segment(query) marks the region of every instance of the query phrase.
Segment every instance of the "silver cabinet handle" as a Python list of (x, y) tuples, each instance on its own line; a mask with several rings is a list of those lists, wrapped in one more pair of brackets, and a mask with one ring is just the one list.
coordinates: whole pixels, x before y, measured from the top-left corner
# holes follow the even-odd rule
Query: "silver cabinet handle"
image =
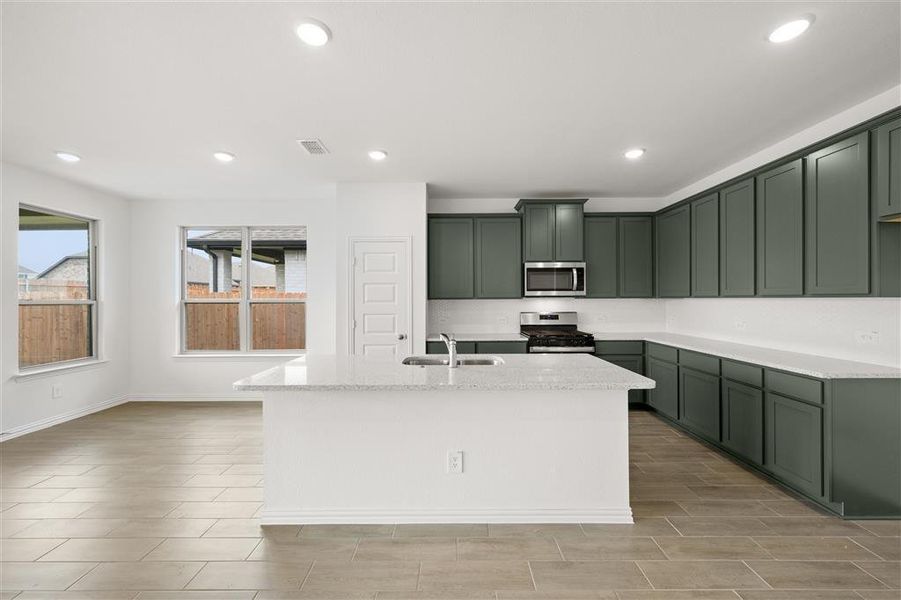
[(400, 340), (405, 340), (407, 336), (405, 336), (407, 335), (402, 333), (397, 335), (397, 339)]

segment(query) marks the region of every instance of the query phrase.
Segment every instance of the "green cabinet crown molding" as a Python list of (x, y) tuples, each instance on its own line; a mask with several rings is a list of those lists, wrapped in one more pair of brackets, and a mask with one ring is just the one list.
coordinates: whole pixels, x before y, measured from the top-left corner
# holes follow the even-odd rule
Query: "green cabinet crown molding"
[(696, 297), (714, 297), (719, 295), (719, 207), (718, 194), (714, 193), (692, 202), (691, 207), (691, 296)]
[(656, 245), (656, 288), (659, 297), (688, 297), (691, 291), (691, 244), (690, 205), (682, 205), (680, 207), (662, 212), (655, 217)]
[(853, 295), (870, 293), (869, 133), (865, 132), (811, 154), (805, 159), (807, 180), (805, 193), (806, 281), (806, 293), (813, 295)]
[(757, 175), (756, 195), (757, 199), (757, 232), (756, 241), (758, 294), (762, 296), (800, 296), (803, 292), (803, 161), (799, 159)]
[(755, 208), (754, 179), (749, 179), (723, 189), (720, 193), (720, 292), (722, 296), (755, 296)]

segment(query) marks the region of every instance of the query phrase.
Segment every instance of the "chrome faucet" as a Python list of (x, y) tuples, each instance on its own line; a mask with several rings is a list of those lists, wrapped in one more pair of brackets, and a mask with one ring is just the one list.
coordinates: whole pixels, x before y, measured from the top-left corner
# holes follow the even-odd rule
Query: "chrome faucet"
[(439, 337), (445, 344), (447, 348), (449, 357), (448, 368), (457, 368), (457, 358), (456, 341), (452, 334), (441, 333)]

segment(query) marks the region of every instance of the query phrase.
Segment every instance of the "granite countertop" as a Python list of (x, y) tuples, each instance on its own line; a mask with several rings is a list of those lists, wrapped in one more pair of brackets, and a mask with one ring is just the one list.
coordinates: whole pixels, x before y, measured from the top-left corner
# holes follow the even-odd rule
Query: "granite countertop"
[(781, 350), (674, 333), (660, 332), (591, 332), (597, 341), (642, 340), (698, 352), (823, 379), (901, 378), (901, 368)]
[[(443, 366), (408, 366), (393, 360), (381, 360), (358, 356), (341, 356), (309, 353), (304, 356), (236, 382), (233, 388), (239, 391), (425, 391), (437, 390), (532, 391), (604, 390), (623, 391), (633, 389), (651, 389), (656, 386), (654, 381), (587, 354), (579, 355), (500, 355), (505, 364), (494, 366), (464, 366), (454, 369)], [(487, 355), (459, 355), (483, 358)]]

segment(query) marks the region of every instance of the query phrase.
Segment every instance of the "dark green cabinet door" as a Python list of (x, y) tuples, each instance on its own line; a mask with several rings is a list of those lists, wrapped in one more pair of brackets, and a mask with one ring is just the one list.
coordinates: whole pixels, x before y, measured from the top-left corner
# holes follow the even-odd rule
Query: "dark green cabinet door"
[(757, 242), (756, 247), (757, 261), (757, 293), (762, 296), (800, 296), (803, 292), (803, 163), (800, 159), (778, 167), (756, 176)]
[(585, 261), (584, 255), (583, 236), (584, 229), (583, 220), (583, 205), (579, 203), (560, 203), (555, 206), (555, 251), (554, 255), (556, 261)]
[(690, 205), (685, 205), (662, 213), (656, 216), (656, 242), (657, 292), (659, 297), (689, 297), (691, 290), (690, 268), (691, 256)]
[(707, 297), (718, 296), (719, 292), (719, 210), (718, 195), (715, 193), (691, 202), (691, 295), (697, 297)]
[(870, 239), (868, 131), (806, 156), (807, 185), (805, 197), (806, 279), (806, 293), (813, 295), (836, 295), (867, 294), (870, 289)]
[(527, 204), (523, 209), (523, 224), (524, 262), (554, 261), (555, 249), (556, 212), (554, 203), (547, 204)]
[(473, 219), (461, 217), (440, 217), (428, 219), (428, 298), (448, 299), (457, 298), (472, 298), (474, 294), (473, 253)]
[(679, 370), (680, 389), (679, 394), (680, 405), (679, 414), (679, 419), (687, 428), (700, 435), (714, 441), (720, 441), (720, 377), (682, 367)]
[[(448, 354), (446, 344), (442, 341), (428, 341), (426, 344), (426, 350), (427, 354)], [(476, 343), (469, 341), (459, 341), (456, 343), (457, 353), (460, 354), (476, 354)]]
[(901, 216), (901, 118), (880, 126), (876, 131), (876, 146), (877, 210), (880, 218)]
[(722, 425), (721, 429), (723, 445), (737, 454), (758, 465), (763, 465), (763, 446), (764, 440), (763, 419), (764, 415), (763, 400), (763, 393), (760, 389), (736, 382), (724, 379), (722, 383)]
[(753, 296), (755, 292), (755, 214), (754, 179), (749, 179), (724, 189), (720, 193), (720, 295), (725, 296)]
[(766, 439), (765, 468), (779, 478), (803, 492), (819, 497), (823, 496), (823, 463), (822, 408), (773, 393), (769, 392), (765, 396)]
[[(643, 367), (643, 357), (640, 355), (599, 355), (600, 358), (606, 361), (638, 374), (644, 374)], [(645, 402), (645, 390), (630, 390), (628, 396), (630, 404), (640, 404)]]
[(653, 218), (649, 216), (626, 216), (618, 218), (619, 238), (619, 297), (636, 297), (645, 298), (653, 296)]
[(526, 341), (481, 341), (476, 343), (476, 353), (481, 354), (523, 354), (527, 352), (527, 348)]
[(648, 392), (648, 403), (656, 410), (674, 420), (678, 418), (678, 397), (679, 391), (678, 368), (675, 364), (666, 362), (653, 358), (647, 358), (646, 376), (656, 382), (656, 387)]
[(586, 217), (584, 221), (585, 237), (586, 293), (587, 297), (617, 297), (617, 217)]
[(521, 218), (517, 217), (475, 218), (475, 296), (479, 298), (522, 298)]

